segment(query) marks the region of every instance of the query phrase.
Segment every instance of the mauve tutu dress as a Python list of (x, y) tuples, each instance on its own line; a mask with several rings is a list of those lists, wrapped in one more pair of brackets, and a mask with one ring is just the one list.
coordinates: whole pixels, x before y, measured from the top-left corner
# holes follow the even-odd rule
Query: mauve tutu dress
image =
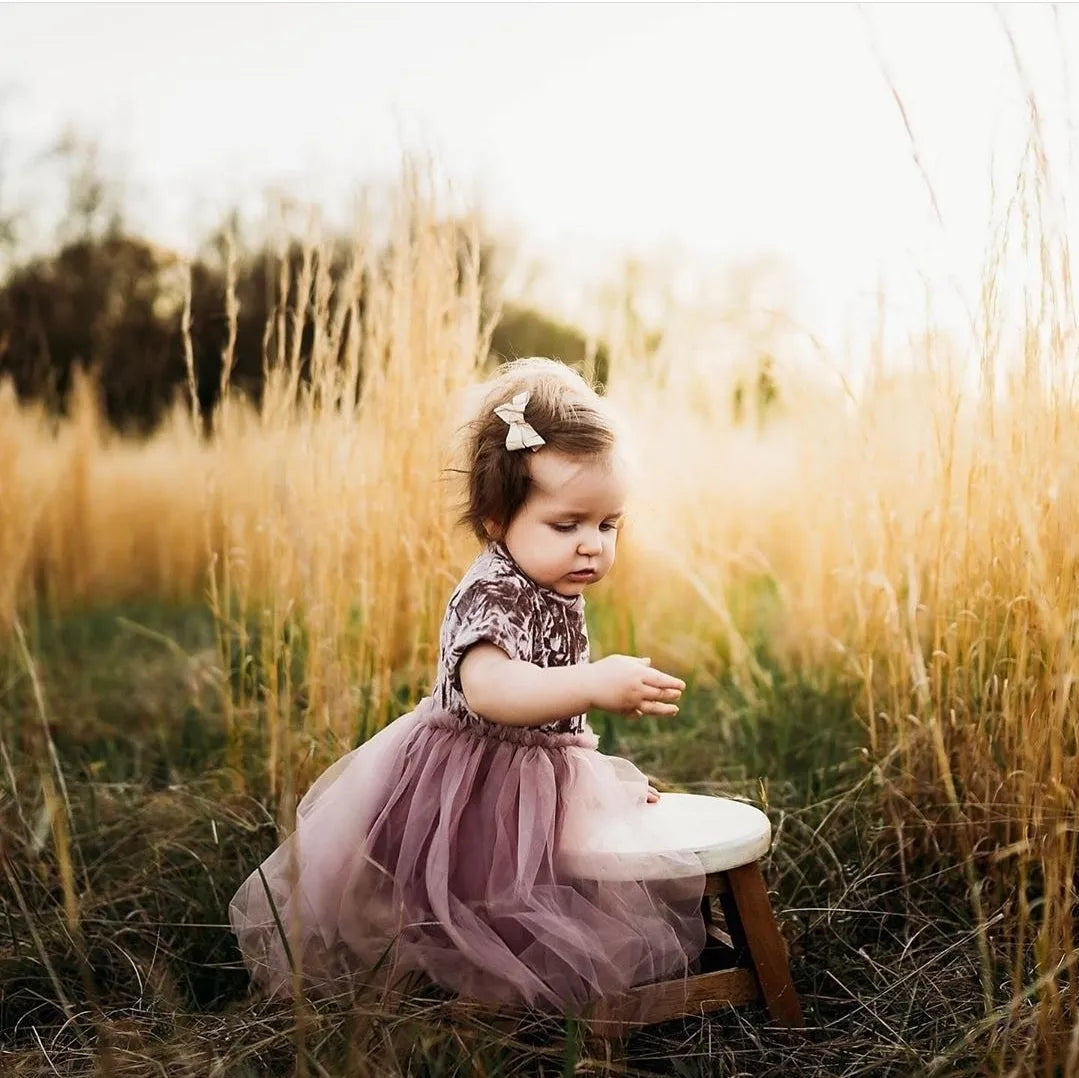
[[(616, 833), (618, 850), (648, 846), (647, 778), (630, 762), (601, 754), (584, 714), (539, 727), (513, 727), (488, 721), (468, 709), (458, 678), (460, 661), (470, 645), (489, 640), (512, 657), (547, 667), (588, 662), (583, 597), (564, 597), (528, 579), (501, 544), (491, 543), (477, 558), (452, 594), (441, 628), (438, 672), (431, 695), (322, 773), (298, 805), (295, 831), (262, 864), (240, 887), (228, 908), (231, 924), (255, 984), (271, 995), (289, 994), (294, 983), (290, 955), (304, 992), (321, 995), (369, 982), (376, 968), (382, 977), (418, 971), (463, 997), (491, 1004), (577, 1011), (591, 1001), (651, 980), (683, 974), (704, 945), (702, 868), (694, 855), (634, 856), (604, 853)], [(283, 946), (278, 918), (290, 945)]]

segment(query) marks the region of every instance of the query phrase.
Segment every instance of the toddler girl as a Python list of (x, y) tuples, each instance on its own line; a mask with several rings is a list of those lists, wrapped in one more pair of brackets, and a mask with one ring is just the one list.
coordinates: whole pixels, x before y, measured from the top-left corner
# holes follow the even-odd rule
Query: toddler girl
[(239, 889), (230, 906), (230, 921), (255, 981), (272, 995), (290, 990), (294, 967), (309, 992), (346, 987), (389, 958), (396, 974), (417, 970), (462, 996), (486, 1002), (578, 1011), (593, 999), (623, 992), (635, 984), (684, 972), (704, 945), (702, 868), (692, 855), (633, 855), (648, 848), (657, 795), (631, 762), (600, 754), (585, 714), (592, 707), (628, 714), (674, 715), (684, 683), (640, 659), (616, 654), (590, 664), (582, 592), (612, 569), (627, 480), (605, 404), (579, 376), (554, 361), (535, 359), (508, 364), (497, 373), (468, 432), (467, 508), (462, 519), (485, 545), (451, 595), (441, 628), (439, 662), (431, 696), (324, 772), (298, 805), (296, 830)]

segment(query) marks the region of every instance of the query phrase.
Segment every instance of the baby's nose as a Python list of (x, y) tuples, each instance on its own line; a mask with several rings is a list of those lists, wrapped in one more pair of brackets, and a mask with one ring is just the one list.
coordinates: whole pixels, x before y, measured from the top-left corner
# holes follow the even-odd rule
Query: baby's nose
[(597, 554), (602, 551), (602, 544), (600, 536), (598, 532), (586, 532), (581, 538), (579, 542), (579, 551), (583, 554)]

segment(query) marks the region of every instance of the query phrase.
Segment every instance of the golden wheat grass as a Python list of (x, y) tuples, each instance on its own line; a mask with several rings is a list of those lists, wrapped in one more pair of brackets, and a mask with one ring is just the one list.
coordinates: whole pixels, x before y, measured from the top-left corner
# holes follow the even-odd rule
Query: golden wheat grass
[[(1000, 306), (1005, 279), (988, 263), (976, 355), (928, 335), (921, 363), (890, 374), (879, 364), (858, 393), (780, 368), (781, 406), (763, 427), (734, 421), (731, 380), (682, 360), (675, 333), (647, 355), (628, 335), (614, 335), (609, 394), (635, 436), (638, 478), (616, 573), (596, 593), (594, 651), (634, 650), (703, 684), (725, 669), (752, 695), (778, 668), (808, 675), (820, 670), (850, 686), (899, 857), (959, 860), (979, 933), (986, 1023), (1000, 1060), (1059, 1059), (1076, 1014), (1074, 922), (1079, 746), (1075, 685), (1079, 670), (1079, 412), (1072, 386), (1075, 344), (1066, 251), (1047, 243), (1026, 321), (1009, 337)], [(79, 386), (66, 419), (55, 423), (0, 391), (0, 617), (7, 625), (34, 603), (54, 608), (134, 597), (207, 597), (219, 625), (220, 685), (234, 754), (259, 751), (283, 827), (296, 798), (321, 764), (419, 697), (434, 664), (442, 606), (472, 552), (470, 539), (453, 531), (455, 402), (483, 373), (493, 314), (483, 307), (477, 230), (443, 215), (422, 172), (406, 177), (386, 245), (360, 231), (347, 272), (333, 278), (327, 246), (314, 235), (295, 273), (280, 259), (278, 302), (265, 336), (266, 390), (258, 405), (227, 392), (206, 436), (181, 408), (154, 437), (134, 443), (105, 432), (88, 383)]]

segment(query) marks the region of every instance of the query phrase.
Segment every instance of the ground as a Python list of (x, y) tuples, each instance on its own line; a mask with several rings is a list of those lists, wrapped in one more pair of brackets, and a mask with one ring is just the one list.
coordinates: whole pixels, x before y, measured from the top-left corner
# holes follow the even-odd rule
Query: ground
[[(790, 952), (809, 1028), (799, 1032), (772, 1029), (758, 1006), (639, 1031), (611, 1064), (573, 1026), (554, 1017), (507, 1023), (459, 1012), (435, 992), (301, 1012), (253, 1000), (225, 917), (229, 896), (278, 839), (258, 755), (229, 759), (214, 671), (218, 663), (212, 620), (201, 606), (137, 605), (39, 618), (26, 626), (26, 651), (12, 641), (0, 664), (0, 865), (0, 1073), (7, 1075), (222, 1075), (562, 1075), (606, 1072), (673, 1075), (846, 1076), (984, 1073), (978, 1020), (984, 1013), (976, 942), (960, 869), (948, 870), (935, 855), (897, 857), (897, 838), (887, 821), (879, 771), (869, 765), (849, 688), (768, 668), (751, 695), (728, 683), (688, 686), (678, 719), (636, 722), (595, 715), (603, 749), (631, 757), (664, 788), (764, 799), (775, 840), (764, 869)], [(77, 911), (65, 908), (65, 875), (77, 900)]]

